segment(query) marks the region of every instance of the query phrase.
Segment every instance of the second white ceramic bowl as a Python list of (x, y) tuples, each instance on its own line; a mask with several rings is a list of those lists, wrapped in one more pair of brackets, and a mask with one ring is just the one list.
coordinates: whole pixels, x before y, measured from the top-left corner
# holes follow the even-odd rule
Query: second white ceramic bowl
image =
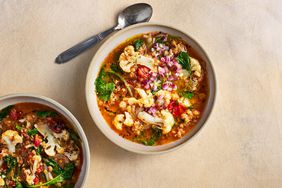
[[(181, 31), (172, 27), (157, 24), (149, 23), (142, 24), (138, 24), (131, 26), (116, 33), (107, 39), (100, 47), (93, 58), (89, 68), (86, 80), (86, 97), (88, 108), (92, 117), (94, 121), (98, 127), (106, 137), (119, 146), (129, 151), (144, 154), (148, 154), (161, 153), (172, 150), (179, 147), (191, 138), (199, 131), (206, 121), (211, 112), (214, 103), (216, 86), (215, 83), (215, 77), (213, 69), (210, 61), (207, 55), (201, 46), (193, 39), (188, 35)], [(101, 67), (104, 60), (113, 49), (121, 43), (127, 39), (139, 34), (151, 32), (156, 32), (154, 31), (159, 31), (171, 34), (172, 35), (181, 37), (185, 41), (194, 49), (204, 62), (204, 64), (207, 74), (210, 91), (206, 106), (203, 113), (201, 118), (193, 130), (186, 135), (180, 139), (171, 143), (163, 145), (157, 146), (146, 146), (136, 143), (132, 142), (121, 137), (114, 131), (110, 127), (104, 119), (98, 108), (97, 99), (95, 91), (95, 87), (94, 83), (99, 73)]]
[(36, 103), (44, 105), (49, 107), (55, 110), (65, 117), (71, 124), (81, 139), (83, 156), (83, 163), (80, 174), (78, 180), (75, 185), (75, 188), (79, 188), (83, 187), (84, 184), (87, 177), (90, 166), (90, 152), (88, 142), (84, 132), (80, 124), (77, 120), (72, 114), (72, 113), (63, 106), (57, 102), (49, 98), (42, 96), (30, 94), (11, 94), (13, 95), (9, 95), (1, 97), (0, 98), (0, 110), (10, 105), (13, 105), (19, 103)]

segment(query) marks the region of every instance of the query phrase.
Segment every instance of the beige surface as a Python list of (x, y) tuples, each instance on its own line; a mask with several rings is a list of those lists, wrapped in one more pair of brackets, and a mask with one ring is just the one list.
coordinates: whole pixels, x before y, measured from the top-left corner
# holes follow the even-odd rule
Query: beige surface
[(52, 1), (42, 0), (0, 0), (0, 95), (17, 92), (29, 92), (41, 94), (52, 98), (63, 104), (73, 112), (82, 124), (88, 137), (91, 148), (91, 170), (85, 187), (136, 188), (177, 187), (282, 187), (282, 125), (281, 121), (282, 66), (282, 1), (278, 0), (266, 1), (252, 0), (223, 1), (185, 0), (150, 1), (154, 9), (152, 21), (173, 25), (178, 28), (185, 30), (202, 44), (208, 53), (216, 71), (218, 87), (216, 104), (212, 115), (203, 130), (189, 143), (177, 151), (163, 155), (153, 156), (145, 156), (133, 154), (120, 149), (105, 138), (97, 129), (89, 116), (84, 97), (85, 78), (88, 66), (95, 50), (93, 49), (65, 65), (57, 65), (53, 63), (54, 59), (59, 52), (89, 36), (112, 26), (115, 22), (115, 16), (120, 9), (134, 2), (124, 0), (120, 1), (90, 0), (79, 1), (69, 0)]

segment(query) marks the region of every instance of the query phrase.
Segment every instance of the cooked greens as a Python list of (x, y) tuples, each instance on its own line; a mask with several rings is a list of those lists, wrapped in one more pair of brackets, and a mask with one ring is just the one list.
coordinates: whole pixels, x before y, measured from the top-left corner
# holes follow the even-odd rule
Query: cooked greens
[(5, 108), (0, 111), (0, 121), (7, 116), (10, 112), (10, 111), (13, 107), (13, 105), (11, 105)]
[(49, 117), (47, 116), (53, 117), (57, 115), (57, 113), (52, 111), (38, 111), (36, 112), (37, 116), (39, 116), (40, 118)]
[(3, 160), (5, 163), (7, 167), (7, 172), (6, 170), (7, 174), (6, 172), (7, 176), (11, 171), (11, 170), (15, 168), (17, 163), (17, 159), (14, 157), (10, 155), (8, 155), (4, 157)]
[(60, 174), (51, 180), (46, 182), (42, 184), (32, 185), (25, 185), (25, 187), (30, 188), (34, 188), (43, 186), (47, 186), (63, 182), (65, 180), (67, 180), (71, 178), (74, 172), (75, 168), (75, 167), (74, 163), (68, 163), (68, 165), (67, 163), (63, 169), (62, 169)]
[(37, 129), (35, 128), (33, 129), (31, 129), (27, 131), (28, 135), (33, 136), (39, 133)]
[(106, 78), (107, 73), (102, 68), (98, 77), (95, 82), (96, 90), (96, 92), (98, 96), (101, 100), (108, 101), (110, 98), (111, 94), (113, 91), (115, 87), (115, 84), (112, 82), (106, 82), (105, 78)]
[(135, 41), (134, 44), (135, 50), (139, 50), (139, 49), (144, 43), (145, 42), (141, 39), (139, 39)]
[(194, 95), (194, 93), (189, 91), (184, 91), (186, 92), (182, 92), (181, 95), (185, 98), (192, 99)]
[(182, 66), (183, 69), (186, 69), (190, 74), (191, 70), (190, 59), (188, 54), (187, 52), (183, 52), (183, 51), (179, 53), (176, 59), (177, 59), (178, 63)]

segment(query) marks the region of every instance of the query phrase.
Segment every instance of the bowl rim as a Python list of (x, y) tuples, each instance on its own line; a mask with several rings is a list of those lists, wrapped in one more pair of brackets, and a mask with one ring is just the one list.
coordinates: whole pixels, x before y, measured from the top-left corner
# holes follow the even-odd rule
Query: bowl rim
[[(7, 100), (11, 100), (23, 97), (26, 97), (36, 99), (40, 101), (40, 100), (45, 102), (48, 104), (43, 104), (55, 110), (54, 107), (48, 105), (50, 104), (54, 105), (57, 108), (63, 111), (64, 113), (66, 113), (61, 115), (65, 116), (72, 121), (72, 126), (74, 126), (76, 130), (79, 134), (81, 138), (83, 147), (83, 156), (84, 160), (83, 162), (85, 165), (85, 170), (82, 175), (81, 173), (79, 177), (80, 179), (81, 177), (81, 182), (79, 186), (84, 187), (87, 178), (89, 174), (90, 166), (90, 153), (89, 144), (87, 138), (81, 125), (74, 115), (64, 106), (58, 102), (51, 98), (36, 94), (28, 93), (11, 93), (13, 94), (9, 94), (1, 96), (0, 97), (0, 101)], [(79, 185), (75, 185), (76, 188)]]
[[(214, 68), (208, 55), (202, 46), (192, 37), (188, 34), (182, 30), (170, 25), (166, 24), (159, 23), (153, 22), (149, 22), (145, 23), (141, 23), (132, 25), (127, 27), (112, 34), (103, 41), (102, 41), (94, 55), (89, 65), (86, 78), (85, 89), (86, 100), (89, 112), (96, 126), (104, 135), (108, 139), (113, 143), (121, 148), (134, 153), (143, 154), (150, 154), (148, 155), (157, 154), (161, 154), (173, 151), (180, 148), (192, 140), (200, 132), (207, 122), (213, 111), (216, 99), (217, 87), (216, 77), (215, 73)], [(89, 101), (90, 95), (88, 92), (89, 84), (89, 80), (90, 82), (92, 76), (90, 71), (94, 65), (95, 61), (99, 55), (104, 49), (107, 46), (118, 36), (130, 30), (141, 27), (152, 26), (167, 28), (176, 31), (185, 35), (198, 46), (201, 51), (206, 58), (208, 64), (210, 68), (210, 73), (213, 77), (213, 92), (210, 91), (211, 98), (210, 101), (210, 108), (209, 108), (206, 116), (200, 126), (200, 127), (193, 135), (177, 145), (171, 147), (167, 149), (156, 151), (144, 151), (136, 150), (132, 148), (128, 147), (116, 142), (109, 136), (108, 136), (106, 132), (101, 126), (105, 126), (98, 124), (98, 120), (94, 114), (94, 111), (92, 114), (92, 108), (98, 108), (98, 106), (92, 107)], [(103, 61), (94, 66), (102, 66)], [(158, 147), (156, 146), (145, 146), (148, 147)], [(101, 113), (99, 114), (104, 118)], [(119, 44), (123, 42), (122, 40)], [(112, 49), (116, 48), (114, 46)], [(131, 38), (132, 36), (127, 37)], [(133, 143), (135, 142), (129, 141)], [(122, 138), (125, 140), (127, 139)]]

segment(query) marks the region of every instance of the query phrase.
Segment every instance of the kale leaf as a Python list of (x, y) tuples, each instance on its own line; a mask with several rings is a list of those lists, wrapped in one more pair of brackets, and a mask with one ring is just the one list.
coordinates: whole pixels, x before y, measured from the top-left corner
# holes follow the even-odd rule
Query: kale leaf
[(110, 98), (111, 94), (115, 88), (115, 84), (111, 82), (108, 83), (105, 81), (106, 73), (104, 70), (105, 69), (102, 69), (98, 77), (95, 82), (96, 92), (98, 96), (101, 100), (108, 101)]
[(56, 112), (48, 111), (38, 111), (37, 110), (36, 115), (42, 118), (46, 117), (50, 116), (48, 117), (53, 117), (57, 115), (57, 113)]
[(43, 159), (45, 163), (47, 166), (51, 166), (53, 168), (52, 172), (57, 175), (60, 175), (58, 174), (62, 173), (62, 169), (57, 162), (53, 159), (43, 158), (45, 159)]
[(24, 188), (22, 184), (19, 182), (17, 182), (15, 188)]
[(3, 160), (6, 164), (7, 168), (7, 171), (6, 171), (8, 175), (11, 171), (11, 170), (15, 168), (17, 164), (17, 159), (15, 157), (8, 155), (4, 157)]
[(112, 63), (110, 66), (111, 70), (112, 70), (118, 73), (122, 73), (123, 71), (119, 65), (118, 63)]
[(11, 106), (8, 106), (0, 111), (0, 121), (6, 117), (10, 112), (10, 111), (13, 107), (13, 105), (9, 105)]
[(190, 59), (188, 54), (187, 52), (183, 52), (183, 51), (179, 53), (176, 59), (177, 59), (178, 63), (182, 66), (183, 69), (186, 69), (190, 74), (191, 70)]

